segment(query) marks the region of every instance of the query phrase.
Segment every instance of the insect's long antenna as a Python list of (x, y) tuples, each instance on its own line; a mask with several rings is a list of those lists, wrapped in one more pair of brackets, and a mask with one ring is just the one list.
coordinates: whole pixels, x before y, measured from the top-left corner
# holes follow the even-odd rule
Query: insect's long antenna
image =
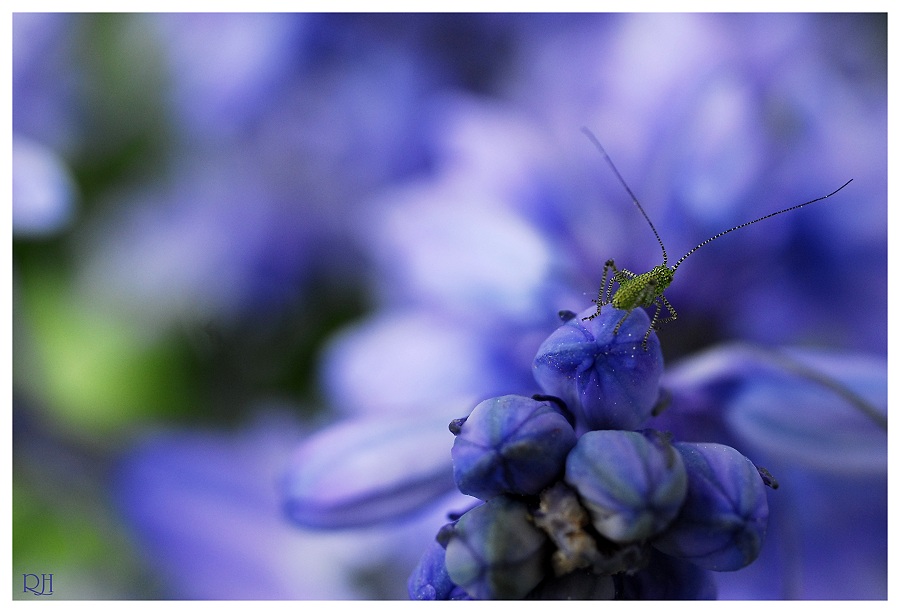
[(739, 225), (719, 233), (697, 245), (680, 258), (672, 267), (673, 271), (688, 257), (696, 251), (714, 240), (723, 236), (731, 232), (761, 221), (780, 214), (794, 210), (825, 199), (836, 194), (849, 184), (854, 179), (850, 179), (844, 184), (832, 192), (826, 195), (795, 206), (771, 213), (759, 218)]
[(601, 153), (635, 204), (650, 226), (659, 243), (662, 250), (663, 258), (663, 264), (667, 266), (667, 253), (662, 241), (655, 227), (637, 199), (626, 183), (609, 156), (596, 137), (586, 127), (582, 127), (581, 131), (591, 140)]

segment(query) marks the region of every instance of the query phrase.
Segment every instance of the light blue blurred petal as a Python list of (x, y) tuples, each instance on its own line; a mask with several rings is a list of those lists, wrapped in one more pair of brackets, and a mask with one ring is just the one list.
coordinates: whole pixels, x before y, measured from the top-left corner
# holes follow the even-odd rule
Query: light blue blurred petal
[(65, 228), (73, 217), (76, 198), (76, 186), (69, 170), (64, 161), (52, 150), (31, 139), (19, 136), (13, 139), (13, 231), (16, 236), (44, 236), (53, 234)]
[(448, 429), (449, 419), (431, 417), (424, 419), (377, 418), (346, 421), (322, 431), (305, 441), (295, 453), (282, 483), (287, 514), (294, 522), (304, 527), (334, 529), (369, 525), (402, 519), (408, 514), (423, 510), (455, 490), (450, 453), (452, 436)]

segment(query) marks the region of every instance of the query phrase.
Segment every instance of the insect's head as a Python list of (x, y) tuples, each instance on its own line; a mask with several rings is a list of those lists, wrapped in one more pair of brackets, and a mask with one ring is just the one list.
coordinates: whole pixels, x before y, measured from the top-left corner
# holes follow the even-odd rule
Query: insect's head
[(650, 271), (650, 275), (655, 282), (657, 286), (665, 288), (671, 283), (675, 273), (674, 268), (669, 268), (665, 263), (656, 266)]

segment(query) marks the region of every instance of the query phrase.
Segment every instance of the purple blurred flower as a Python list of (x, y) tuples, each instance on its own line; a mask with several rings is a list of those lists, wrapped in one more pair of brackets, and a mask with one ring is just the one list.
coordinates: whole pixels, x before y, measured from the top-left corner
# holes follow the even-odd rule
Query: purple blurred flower
[[(433, 428), (435, 419), (431, 417), (420, 422), (388, 419), (364, 419), (348, 421), (308, 438), (291, 460), (287, 474), (283, 477), (280, 489), (284, 497), (286, 514), (299, 525), (328, 529), (364, 526), (386, 521), (402, 520), (407, 513), (420, 510), (453, 490), (452, 474), (447, 461), (450, 437), (444, 420), (440, 420), (441, 428)], [(418, 433), (415, 437), (409, 436), (410, 432)]]
[(185, 168), (169, 187), (158, 187), (119, 201), (125, 206), (94, 226), (92, 240), (84, 244), (82, 277), (98, 296), (128, 312), (137, 312), (148, 322), (208, 317), (229, 322), (249, 313), (283, 310), (294, 301), (307, 278), (312, 247), (310, 215), (278, 194), (252, 169), (237, 160), (219, 159), (216, 165), (201, 163)]
[(84, 76), (84, 68), (74, 60), (75, 44), (84, 22), (77, 15), (45, 13), (15, 13), (13, 17), (13, 94), (15, 102), (13, 106), (13, 130), (16, 135), (32, 138), (55, 150), (69, 152), (77, 149), (84, 134), (84, 126), (79, 125), (79, 84)]
[(76, 128), (76, 96), (77, 70), (70, 58), (77, 19), (66, 15), (16, 13), (13, 20), (13, 91), (15, 100), (13, 118), (13, 230), (17, 237), (51, 235), (66, 227), (72, 220), (78, 191), (66, 154), (74, 148)]
[(141, 29), (144, 42), (157, 52), (162, 85), (156, 93), (176, 120), (174, 137), (165, 142), (168, 165), (160, 165), (140, 183), (128, 184), (101, 198), (106, 205), (79, 242), (80, 278), (100, 300), (114, 304), (152, 324), (186, 320), (229, 324), (280, 315), (305, 306), (324, 283), (351, 294), (363, 269), (355, 246), (347, 240), (349, 221), (374, 190), (422, 168), (425, 156), (422, 132), (425, 93), (433, 85), (425, 78), (423, 62), (413, 54), (399, 52), (390, 38), (368, 40), (365, 45), (345, 46), (341, 20), (309, 15), (136, 15), (125, 22)]
[[(283, 516), (277, 482), (296, 442), (305, 432), (292, 418), (270, 414), (234, 432), (209, 429), (162, 431), (144, 437), (121, 457), (112, 488), (120, 510), (130, 526), (135, 546), (142, 551), (149, 568), (160, 579), (163, 598), (194, 599), (297, 599), (402, 598), (405, 594), (403, 582), (391, 586), (391, 568), (404, 577), (415, 564), (419, 552), (432, 538), (436, 515), (387, 529), (372, 528), (334, 532), (300, 530)], [(370, 583), (357, 581), (354, 574), (370, 576)], [(415, 544), (418, 551), (406, 553)], [(377, 578), (387, 571), (388, 579)]]
[(303, 15), (267, 14), (203, 14), (161, 14), (141, 17), (158, 39), (167, 64), (171, 82), (167, 94), (176, 115), (190, 137), (199, 137), (216, 141), (233, 137), (248, 128), (248, 123), (259, 118), (277, 97), (294, 64), (303, 60), (297, 54), (308, 17)]
[(23, 137), (16, 137), (13, 142), (13, 192), (12, 196), (13, 216), (13, 232), (17, 237), (28, 236), (46, 236), (57, 232), (66, 227), (73, 217), (77, 190), (70, 172), (66, 165), (55, 152), (30, 139)]
[[(855, 179), (842, 198), (730, 236), (699, 252), (680, 271), (668, 295), (681, 317), (660, 333), (669, 356), (734, 336), (779, 344), (808, 342), (883, 354), (886, 346), (886, 18), (878, 15), (623, 15), (502, 16), (134, 16), (111, 28), (117, 39), (155, 50), (141, 95), (163, 74), (159, 98), (148, 96), (147, 109), (166, 99), (181, 123), (153, 183), (119, 185), (98, 197), (97, 217), (76, 247), (81, 286), (100, 303), (122, 305), (142, 324), (187, 318), (201, 321), (270, 315), (321, 290), (308, 281), (320, 273), (341, 288), (373, 269), (375, 312), (335, 338), (326, 350), (322, 378), (332, 408), (345, 415), (386, 421), (420, 442), (438, 440), (437, 423), (461, 415), (487, 396), (534, 392), (530, 369), (535, 349), (553, 328), (557, 310), (586, 308), (607, 258), (639, 271), (660, 262), (649, 228), (577, 129), (586, 124), (598, 134), (676, 256), (725, 227), (828, 192), (849, 177)], [(882, 538), (886, 524), (882, 438), (849, 427), (839, 406), (824, 416), (836, 429), (815, 427), (818, 405), (802, 397), (791, 402), (811, 407), (798, 421), (778, 419), (781, 384), (769, 389), (756, 370), (715, 379), (728, 393), (706, 390), (707, 380), (668, 378), (676, 401), (666, 418), (691, 439), (707, 432), (733, 438), (743, 453), (759, 452), (783, 483), (771, 515), (784, 529), (756, 564), (724, 584), (723, 596), (881, 597), (886, 591)], [(273, 524), (281, 501), (269, 500), (231, 522), (233, 494), (268, 497), (260, 482), (233, 488), (241, 458), (187, 436), (177, 444), (162, 439), (136, 451), (128, 508), (174, 585), (196, 572), (197, 551), (227, 547), (220, 577), (319, 571), (294, 559), (273, 559), (273, 552), (305, 550)], [(106, 92), (69, 61), (68, 45), (84, 22), (72, 17), (15, 15), (14, 131), (49, 147), (57, 160), (96, 147), (103, 114), (123, 98), (92, 106)], [(266, 590), (273, 595), (343, 594), (360, 552), (349, 544), (346, 557), (322, 557), (328, 578), (309, 584), (293, 575)], [(347, 491), (381, 502), (390, 487), (410, 486), (400, 471), (364, 490), (371, 466), (347, 472)], [(392, 534), (366, 551), (411, 567), (422, 548)], [(637, 575), (628, 588), (644, 596), (707, 595), (702, 573), (683, 590), (666, 591)], [(128, 143), (128, 115), (115, 114), (110, 139)], [(732, 398), (730, 383), (744, 374), (761, 385)], [(211, 572), (207, 590), (180, 585), (180, 594), (218, 598)], [(805, 515), (788, 490), (820, 506), (815, 519)], [(182, 518), (196, 503), (203, 520), (184, 532)], [(834, 303), (850, 298), (863, 314), (852, 319)], [(822, 441), (852, 454), (835, 464)], [(197, 48), (197, 41), (227, 39), (236, 44)], [(668, 567), (665, 558), (655, 557), (647, 575)], [(146, 483), (155, 496), (135, 496), (139, 483)], [(267, 534), (252, 539), (246, 526), (261, 526)], [(231, 567), (235, 559), (264, 570)], [(843, 505), (824, 502), (837, 491)]]

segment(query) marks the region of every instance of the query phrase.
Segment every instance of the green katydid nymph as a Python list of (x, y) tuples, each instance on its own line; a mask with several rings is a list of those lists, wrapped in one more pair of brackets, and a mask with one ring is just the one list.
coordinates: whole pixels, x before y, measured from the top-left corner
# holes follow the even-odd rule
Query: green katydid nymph
[[(850, 183), (851, 179), (829, 194), (764, 216), (741, 224), (718, 233), (695, 246), (670, 267), (666, 250), (662, 240), (654, 225), (598, 140), (586, 127), (581, 129), (598, 149), (651, 228), (662, 250), (663, 263), (642, 274), (636, 274), (626, 269), (617, 268), (613, 259), (606, 260), (597, 299), (592, 301), (598, 306), (596, 312), (583, 319), (588, 320), (599, 315), (603, 306), (610, 305), (617, 309), (626, 311), (613, 330), (613, 334), (617, 334), (623, 323), (635, 308), (655, 306), (655, 310), (649, 327), (643, 338), (642, 347), (646, 351), (649, 335), (660, 324), (672, 321), (678, 317), (676, 311), (664, 295), (665, 290), (670, 286), (677, 268), (690, 256), (700, 248), (729, 233), (777, 215), (791, 211), (828, 198), (840, 191)], [(660, 319), (661, 310), (663, 306), (668, 312), (668, 317)], [(618, 288), (613, 294), (613, 284), (618, 284)]]

